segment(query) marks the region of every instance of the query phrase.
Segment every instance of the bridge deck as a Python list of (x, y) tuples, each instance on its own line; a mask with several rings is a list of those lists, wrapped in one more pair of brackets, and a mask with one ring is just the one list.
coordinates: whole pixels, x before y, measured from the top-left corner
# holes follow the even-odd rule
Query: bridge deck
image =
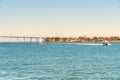
[(42, 40), (45, 40), (45, 37), (39, 37), (27, 36), (0, 36), (0, 38), (16, 38), (17, 41), (19, 41), (19, 39), (23, 39), (24, 43), (25, 42), (27, 38), (28, 41), (28, 38), (31, 43), (33, 39), (35, 39), (37, 43), (38, 42)]

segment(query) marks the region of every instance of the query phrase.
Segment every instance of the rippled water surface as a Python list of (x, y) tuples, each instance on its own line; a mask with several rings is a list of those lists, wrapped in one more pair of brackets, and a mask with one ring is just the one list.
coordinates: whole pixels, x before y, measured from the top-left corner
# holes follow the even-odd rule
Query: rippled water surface
[(113, 41), (111, 44), (112, 45), (106, 46), (101, 45), (101, 43), (47, 43), (43, 44), (35, 43), (0, 43), (0, 80), (120, 80), (120, 43), (118, 42), (114, 43)]

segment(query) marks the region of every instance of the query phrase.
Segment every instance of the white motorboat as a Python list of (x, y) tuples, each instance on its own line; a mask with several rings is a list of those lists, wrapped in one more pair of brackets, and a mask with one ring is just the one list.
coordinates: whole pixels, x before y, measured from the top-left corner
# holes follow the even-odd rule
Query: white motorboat
[(104, 40), (103, 45), (108, 46), (106, 45), (110, 45), (111, 44), (107, 41), (105, 41)]

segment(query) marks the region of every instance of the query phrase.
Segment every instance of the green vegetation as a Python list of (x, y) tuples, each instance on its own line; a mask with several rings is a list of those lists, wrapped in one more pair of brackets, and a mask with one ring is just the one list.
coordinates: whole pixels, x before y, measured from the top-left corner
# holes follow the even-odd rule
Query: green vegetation
[(79, 38), (71, 37), (48, 37), (46, 38), (46, 42), (93, 42), (106, 41), (111, 41), (109, 42), (113, 41), (117, 41), (115, 42), (120, 41), (120, 37), (115, 36), (107, 37), (95, 37), (89, 38), (91, 37), (82, 36), (84, 37), (77, 37)]

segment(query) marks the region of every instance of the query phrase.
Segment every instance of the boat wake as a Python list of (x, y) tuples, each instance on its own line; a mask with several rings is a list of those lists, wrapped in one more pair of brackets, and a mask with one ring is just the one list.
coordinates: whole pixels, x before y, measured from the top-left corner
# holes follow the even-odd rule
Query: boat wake
[[(79, 43), (75, 45), (87, 46), (103, 46), (105, 45), (98, 43), (100, 44), (96, 43), (98, 44), (92, 43)], [(108, 46), (110, 45), (112, 44), (108, 44)]]

